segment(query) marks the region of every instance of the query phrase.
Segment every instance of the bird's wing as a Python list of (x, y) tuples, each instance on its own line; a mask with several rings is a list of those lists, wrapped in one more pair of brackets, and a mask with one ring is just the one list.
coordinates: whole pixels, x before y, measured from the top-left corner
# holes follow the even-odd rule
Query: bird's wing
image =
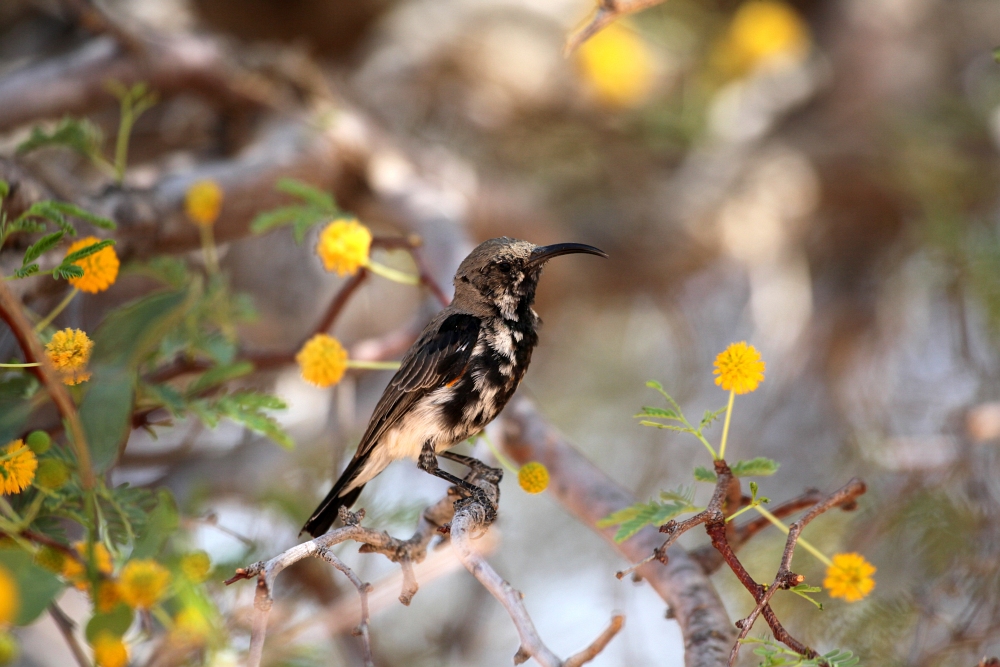
[(367, 429), (360, 443), (354, 458), (365, 457), (383, 435), (397, 424), (415, 402), (433, 389), (444, 386), (460, 377), (468, 364), (477, 341), (480, 327), (479, 318), (467, 314), (455, 313), (434, 321), (425, 330), (403, 359), (399, 370), (390, 382), (375, 408)]

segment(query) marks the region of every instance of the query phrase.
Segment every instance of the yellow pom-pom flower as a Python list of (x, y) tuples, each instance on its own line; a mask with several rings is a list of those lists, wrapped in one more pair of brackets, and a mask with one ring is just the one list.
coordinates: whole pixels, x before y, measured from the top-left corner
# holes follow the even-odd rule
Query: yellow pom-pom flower
[[(86, 590), (89, 585), (86, 576), (86, 567), (84, 563), (70, 557), (63, 557), (61, 576), (73, 583), (75, 587), (81, 590)], [(107, 575), (113, 571), (113, 564), (111, 555), (103, 543), (97, 542), (93, 546), (94, 565), (99, 573)], [(84, 541), (78, 541), (72, 545), (77, 552), (84, 561), (89, 559), (88, 544)]]
[(186, 645), (201, 644), (207, 639), (212, 632), (212, 623), (201, 610), (193, 606), (186, 606), (177, 615), (174, 620), (174, 627), (171, 637), (175, 643)]
[(183, 556), (180, 563), (180, 568), (186, 578), (195, 583), (201, 583), (206, 579), (211, 569), (211, 560), (207, 553), (203, 551), (196, 551)]
[(101, 581), (98, 585), (95, 607), (98, 612), (105, 613), (112, 611), (122, 600), (119, 587), (117, 581), (110, 580)]
[(67, 328), (56, 332), (46, 346), (46, 354), (55, 368), (60, 374), (65, 384), (70, 385), (75, 385), (90, 379), (90, 373), (85, 370), (94, 344), (83, 330)]
[(128, 650), (121, 638), (108, 631), (103, 631), (98, 634), (93, 643), (94, 659), (97, 667), (126, 667), (129, 661)]
[[(107, 246), (95, 253), (76, 261), (73, 264), (82, 268), (84, 272), (83, 276), (69, 279), (70, 284), (81, 291), (94, 294), (108, 289), (115, 281), (118, 274), (120, 263), (113, 246)], [(97, 243), (101, 240), (91, 236), (82, 239), (72, 244), (67, 251), (68, 255)]]
[(0, 627), (12, 623), (16, 617), (19, 609), (20, 600), (19, 593), (16, 582), (12, 574), (4, 567), (0, 565)]
[(856, 553), (840, 553), (833, 556), (832, 563), (827, 570), (823, 585), (828, 591), (831, 597), (844, 599), (849, 602), (855, 602), (864, 598), (873, 590), (875, 583), (872, 575), (876, 572), (876, 568), (861, 555)]
[(733, 343), (717, 356), (714, 363), (715, 384), (727, 391), (731, 390), (740, 395), (753, 392), (764, 379), (765, 363), (761, 358), (760, 354), (753, 346), (743, 342)]
[(580, 48), (578, 54), (580, 68), (584, 78), (600, 100), (607, 105), (617, 107), (633, 107), (646, 99), (654, 83), (654, 61), (652, 53), (642, 37), (621, 21), (612, 24), (585, 42)]
[(332, 222), (325, 227), (320, 235), (316, 251), (327, 271), (336, 272), (339, 276), (352, 275), (368, 263), (372, 237), (370, 231), (355, 219), (342, 218)]
[(185, 195), (185, 210), (188, 217), (193, 223), (202, 226), (213, 225), (219, 217), (224, 197), (223, 189), (214, 180), (201, 180), (191, 185)]
[(343, 376), (348, 364), (348, 356), (347, 352), (338, 340), (326, 334), (320, 333), (309, 339), (296, 356), (296, 360), (300, 367), (302, 378), (308, 382), (322, 388), (334, 385), (340, 381)]
[(119, 591), (122, 598), (129, 606), (139, 609), (148, 609), (156, 604), (165, 594), (170, 581), (170, 574), (168, 570), (158, 563), (152, 560), (132, 560), (124, 567), (119, 577)]
[(796, 10), (786, 3), (772, 0), (751, 0), (740, 5), (723, 40), (718, 45), (715, 57), (719, 69), (728, 74), (742, 75), (762, 65), (777, 62), (800, 62), (809, 54), (811, 40), (808, 27)]
[(38, 463), (37, 456), (19, 439), (7, 444), (0, 456), (0, 489), (3, 495), (16, 494), (29, 487), (34, 479)]
[(549, 484), (549, 473), (545, 465), (536, 461), (532, 461), (522, 466), (518, 472), (518, 482), (521, 488), (526, 492), (530, 494), (537, 494), (546, 490)]

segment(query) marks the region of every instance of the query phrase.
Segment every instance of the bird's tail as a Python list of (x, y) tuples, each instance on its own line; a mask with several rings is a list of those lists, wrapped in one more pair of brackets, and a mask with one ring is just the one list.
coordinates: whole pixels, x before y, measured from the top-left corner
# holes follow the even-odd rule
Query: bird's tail
[(300, 533), (305, 532), (313, 537), (317, 537), (327, 532), (338, 517), (340, 506), (350, 508), (354, 504), (364, 488), (364, 484), (359, 485), (345, 492), (344, 490), (357, 475), (360, 470), (360, 462), (356, 458), (348, 466), (325, 498), (315, 510), (312, 515), (304, 525)]

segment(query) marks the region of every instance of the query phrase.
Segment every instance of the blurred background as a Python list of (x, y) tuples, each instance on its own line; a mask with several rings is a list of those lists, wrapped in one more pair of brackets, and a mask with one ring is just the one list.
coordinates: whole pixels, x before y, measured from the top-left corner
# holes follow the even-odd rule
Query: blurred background
[[(730, 445), (733, 458), (771, 457), (783, 463), (778, 474), (761, 482), (762, 492), (777, 503), (813, 486), (829, 492), (859, 474), (870, 486), (857, 513), (825, 515), (806, 532), (822, 550), (862, 552), (878, 569), (874, 594), (854, 605), (826, 599), (823, 612), (797, 598), (776, 601), (793, 634), (819, 649), (850, 648), (868, 665), (960, 666), (1000, 651), (1000, 353), (1000, 214), (997, 183), (1000, 143), (1000, 4), (993, 0), (672, 0), (617, 22), (564, 58), (565, 38), (593, 7), (582, 0), (106, 0), (98, 5), (125, 32), (174, 46), (194, 63), (212, 48), (242, 69), (241, 94), (267, 89), (277, 102), (248, 108), (201, 81), (149, 70), (159, 101), (136, 125), (126, 185), (161, 188), (236, 161), (262, 161), (281, 175), (283, 160), (311, 140), (291, 127), (335, 127), (341, 141), (373, 144), (366, 161), (292, 174), (326, 188), (379, 234), (423, 233), (427, 260), (443, 283), (470, 244), (502, 234), (541, 243), (575, 241), (601, 246), (612, 259), (562, 258), (547, 268), (535, 307), (546, 324), (521, 391), (597, 465), (641, 499), (691, 481), (691, 469), (708, 461), (695, 439), (641, 427), (631, 416), (644, 404), (660, 405), (644, 381), (658, 379), (692, 415), (724, 404), (727, 396), (712, 383), (711, 360), (732, 340), (753, 342), (768, 364), (764, 385), (736, 402)], [(230, 423), (210, 432), (194, 422), (132, 436), (114, 480), (172, 488), (183, 511), (191, 545), (208, 550), (220, 573), (284, 549), (352, 451), (391, 373), (352, 374), (331, 390), (315, 389), (288, 367), (253, 376), (290, 403), (280, 419), (298, 443), (291, 453)], [(661, 599), (646, 586), (613, 577), (625, 564), (597, 535), (568, 516), (547, 495), (529, 496), (507, 479), (492, 562), (524, 595), (541, 634), (556, 652), (566, 656), (592, 640), (615, 609), (627, 614), (625, 630), (592, 664), (628, 667), (682, 664), (683, 642)], [(0, 6), (0, 154), (9, 158), (34, 126), (71, 114), (87, 117), (113, 135), (118, 107), (113, 95), (82, 97), (55, 113), (22, 111), (27, 97), (54, 94), (53, 72), (104, 57), (114, 36), (89, 23), (78, 2), (6, 0)], [(508, 666), (518, 643), (505, 611), (454, 561), (441, 560), (408, 609), (388, 595), (373, 617), (372, 633), (378, 666)], [(314, 236), (297, 246), (286, 231), (259, 237), (230, 232), (273, 203), (264, 195), (220, 230), (223, 268), (260, 314), (240, 331), (245, 345), (263, 351), (291, 346), (309, 332), (342, 280), (324, 272), (312, 251)], [(271, 665), (361, 665), (351, 619), (357, 595), (337, 572), (309, 561), (284, 575), (268, 639)], [(420, 326), (435, 306), (411, 287), (369, 280), (332, 332), (349, 346)], [(374, 525), (407, 536), (422, 508), (442, 495), (444, 484), (399, 463), (368, 486), (360, 501)], [(46, 149), (18, 160), (18, 166), (59, 194), (107, 196), (96, 169), (71, 152)], [(231, 621), (231, 644), (207, 656), (208, 665), (238, 665), (253, 586), (212, 588)], [(20, 631), (24, 666), (71, 664), (50, 620)], [(74, 301), (67, 320), (91, 328), (107, 308), (143, 291), (142, 277), (128, 276), (106, 294)], [(771, 580), (785, 538), (773, 530), (761, 535), (740, 554), (758, 580)], [(123, 249), (126, 260), (162, 251), (190, 252), (190, 243), (137, 226)], [(436, 226), (402, 225), (396, 206), (416, 177), (435, 193), (404, 205), (443, 218)], [(369, 582), (398, 572), (392, 564), (342, 544), (341, 554)], [(713, 577), (734, 620), (752, 609), (751, 600), (728, 570)], [(432, 233), (450, 225), (464, 241), (444, 251)], [(824, 566), (800, 554), (796, 569), (818, 583)], [(71, 589), (60, 602), (69, 613), (86, 613), (87, 601)], [(384, 262), (409, 269), (405, 254), (377, 251)], [(707, 541), (695, 530), (681, 540), (691, 548)], [(45, 304), (58, 298), (41, 290), (29, 298)]]

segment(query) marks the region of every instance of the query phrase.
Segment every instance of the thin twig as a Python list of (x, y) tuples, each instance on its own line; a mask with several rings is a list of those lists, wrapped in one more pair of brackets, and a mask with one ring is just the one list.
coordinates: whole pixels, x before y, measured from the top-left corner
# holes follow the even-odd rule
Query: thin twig
[(91, 664), (76, 638), (74, 632), (75, 628), (75, 624), (55, 602), (51, 602), (48, 607), (48, 611), (54, 622), (67, 643), (79, 667), (91, 667)]
[(358, 591), (360, 600), (361, 618), (355, 633), (362, 637), (363, 655), (365, 667), (374, 667), (369, 628), (369, 621), (370, 617), (369, 610), (368, 595), (372, 588), (370, 583), (364, 582), (341, 560), (327, 548), (320, 548), (317, 553), (318, 556), (345, 574)]
[(597, 5), (590, 15), (568, 35), (564, 49), (564, 55), (569, 55), (595, 34), (618, 19), (628, 14), (634, 13), (662, 3), (665, 0), (599, 0)]

